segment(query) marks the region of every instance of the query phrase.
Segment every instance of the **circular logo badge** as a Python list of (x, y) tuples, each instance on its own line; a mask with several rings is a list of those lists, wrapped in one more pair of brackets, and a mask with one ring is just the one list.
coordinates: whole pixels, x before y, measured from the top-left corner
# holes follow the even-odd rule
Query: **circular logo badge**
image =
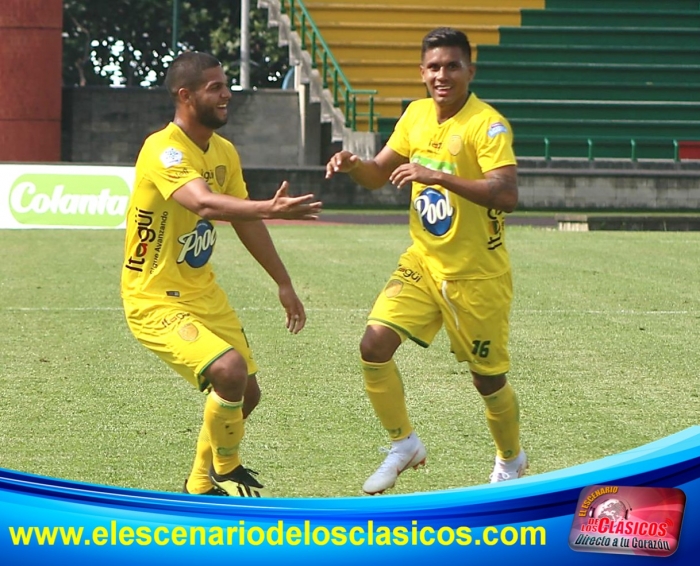
[(387, 284), (384, 291), (385, 295), (389, 298), (396, 297), (401, 291), (403, 287), (404, 283), (400, 280), (392, 279)]
[(190, 342), (192, 342), (196, 340), (198, 336), (198, 330), (196, 326), (191, 323), (187, 323), (181, 327), (178, 331), (178, 333), (183, 340)]

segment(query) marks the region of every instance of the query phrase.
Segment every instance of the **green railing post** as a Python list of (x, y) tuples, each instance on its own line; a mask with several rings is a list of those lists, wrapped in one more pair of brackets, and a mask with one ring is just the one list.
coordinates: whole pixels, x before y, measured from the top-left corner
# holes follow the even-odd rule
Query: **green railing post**
[(312, 33), (311, 57), (312, 62), (312, 66), (313, 68), (317, 68), (317, 59), (316, 55), (317, 49), (317, 40), (316, 33), (314, 30)]
[(328, 55), (324, 50), (322, 58), (322, 76), (323, 78), (322, 85), (324, 89), (328, 89)]
[(374, 98), (370, 95), (368, 103), (369, 109), (369, 132), (374, 132)]
[(345, 126), (348, 127), (350, 126), (349, 121), (349, 113), (350, 107), (349, 109), (350, 99), (350, 92), (347, 88), (344, 93), (344, 103), (345, 109), (344, 107)]
[(544, 156), (545, 160), (549, 160), (551, 159), (550, 152), (550, 142), (549, 138), (545, 137), (544, 140)]
[(333, 96), (334, 106), (338, 107), (339, 103), (339, 98), (338, 100), (339, 92), (339, 86), (338, 75), (339, 73), (337, 68), (334, 68), (334, 72), (333, 74), (334, 78), (333, 83), (334, 83), (333, 90)]
[(680, 161), (679, 149), (679, 145), (678, 140), (674, 139), (673, 141), (674, 155), (674, 159), (675, 163)]
[(357, 101), (356, 96), (354, 93), (351, 98), (351, 128), (352, 130), (356, 130), (357, 120)]
[(631, 145), (631, 161), (636, 163), (637, 159), (637, 144), (635, 139), (630, 139)]
[(295, 8), (295, 0), (290, 0), (290, 8), (289, 12), (290, 22), (290, 27), (292, 31), (296, 31), (295, 18), (296, 11)]
[(589, 162), (594, 160), (593, 149), (593, 140), (590, 138), (587, 139), (588, 149), (588, 158)]

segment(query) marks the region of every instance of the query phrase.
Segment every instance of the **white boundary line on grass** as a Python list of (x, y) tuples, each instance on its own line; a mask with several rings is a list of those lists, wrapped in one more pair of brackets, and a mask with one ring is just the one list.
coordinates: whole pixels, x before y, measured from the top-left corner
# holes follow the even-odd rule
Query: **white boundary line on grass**
[[(680, 310), (656, 311), (614, 310), (577, 310), (555, 309), (550, 310), (544, 309), (515, 309), (513, 314), (577, 314), (600, 315), (700, 315), (700, 311)], [(0, 311), (9, 312), (100, 312), (123, 311), (122, 307), (0, 307)], [(364, 312), (368, 313), (370, 309), (348, 308), (307, 308), (306, 312)], [(278, 308), (266, 307), (250, 307), (234, 308), (239, 312), (253, 312), (257, 311), (270, 312), (281, 310), (282, 306)]]

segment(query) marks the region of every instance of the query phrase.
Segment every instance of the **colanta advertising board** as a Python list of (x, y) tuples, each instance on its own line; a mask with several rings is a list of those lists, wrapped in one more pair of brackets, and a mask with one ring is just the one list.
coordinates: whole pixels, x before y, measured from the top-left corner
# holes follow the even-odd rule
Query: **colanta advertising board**
[(124, 228), (126, 213), (130, 196), (134, 173), (134, 167), (102, 166), (8, 164), (0, 166), (0, 228), (66, 228), (107, 229)]

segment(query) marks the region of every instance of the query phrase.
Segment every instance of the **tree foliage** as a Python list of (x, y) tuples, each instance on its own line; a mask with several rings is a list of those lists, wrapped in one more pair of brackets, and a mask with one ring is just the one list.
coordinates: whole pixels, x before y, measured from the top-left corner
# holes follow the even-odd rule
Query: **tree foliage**
[[(241, 5), (240, 0), (170, 0), (163, 2), (148, 0), (65, 0), (63, 26), (63, 85), (98, 85), (149, 86), (162, 84), (168, 64), (179, 52), (186, 50), (208, 51), (218, 58), (235, 85), (240, 83)], [(267, 27), (267, 10), (252, 8), (250, 14), (250, 87), (279, 88), (288, 68), (287, 49), (279, 47), (277, 29)], [(173, 1), (178, 1), (177, 36), (177, 49), (173, 51)]]

